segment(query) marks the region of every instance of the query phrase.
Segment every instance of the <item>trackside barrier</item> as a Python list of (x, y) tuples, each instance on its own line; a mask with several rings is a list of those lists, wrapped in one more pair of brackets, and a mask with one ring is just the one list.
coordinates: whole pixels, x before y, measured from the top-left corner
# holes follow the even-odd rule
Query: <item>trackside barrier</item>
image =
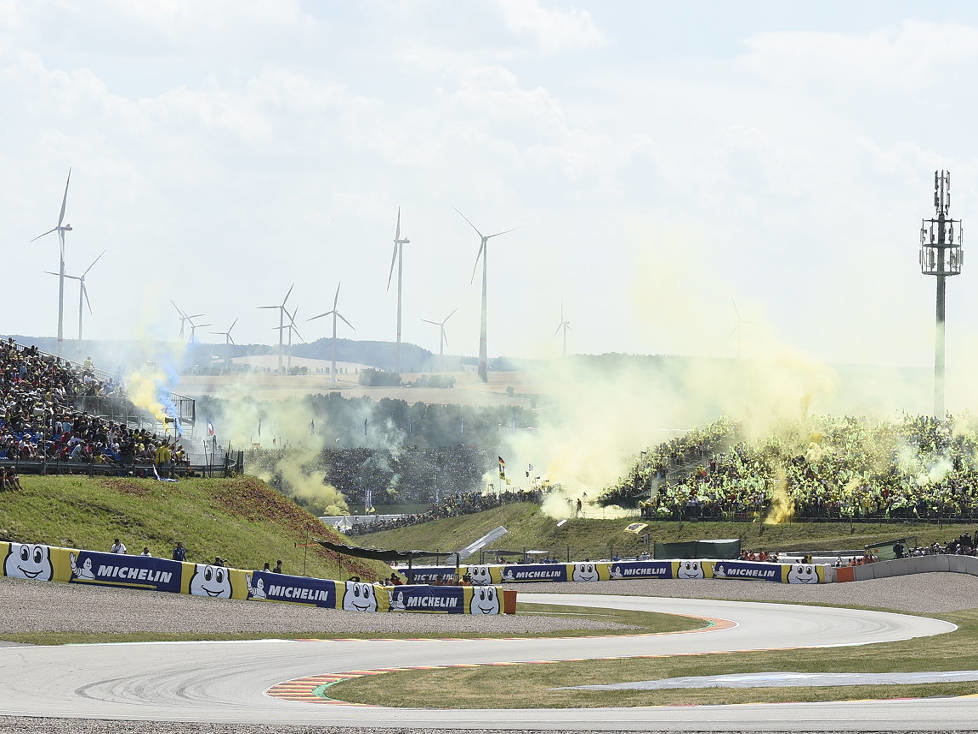
[(415, 585), (390, 587), (363, 582), (347, 582), (281, 574), (264, 571), (250, 571), (158, 558), (55, 547), (46, 545), (0, 542), (0, 556), (3, 560), (3, 576), (7, 577), (88, 585), (122, 587), (216, 598), (228, 598), (265, 602), (287, 602), (355, 612), (429, 612), (484, 615), (515, 613), (515, 594), (493, 586), (468, 587)]
[(489, 585), (526, 582), (586, 582), (637, 579), (744, 579), (761, 580), (779, 583), (806, 584), (828, 583), (835, 581), (834, 569), (828, 566), (808, 564), (784, 564), (760, 562), (720, 560), (653, 560), (645, 561), (585, 562), (542, 564), (504, 564), (459, 566), (413, 567), (414, 581), (430, 582), (452, 578), (457, 574), (469, 574), (474, 585)]
[(857, 581), (932, 572), (947, 572), (962, 573), (978, 576), (978, 558), (970, 556), (944, 555), (926, 555), (878, 562), (858, 566), (835, 569), (838, 582)]

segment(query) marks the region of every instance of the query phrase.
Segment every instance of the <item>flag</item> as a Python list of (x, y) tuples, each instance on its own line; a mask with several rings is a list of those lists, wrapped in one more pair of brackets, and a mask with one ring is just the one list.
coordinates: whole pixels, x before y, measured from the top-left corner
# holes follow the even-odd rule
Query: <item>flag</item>
[(501, 479), (505, 479), (505, 460), (500, 456), (496, 458), (498, 458), (499, 470), (499, 476)]
[(526, 477), (529, 478), (533, 469), (533, 465), (528, 463), (528, 467), (526, 471)]
[(648, 527), (648, 523), (631, 523), (625, 528), (625, 532), (636, 534), (636, 535), (640, 533)]
[(208, 421), (207, 422), (207, 434), (210, 438), (210, 436), (215, 436), (215, 431), (212, 422)]

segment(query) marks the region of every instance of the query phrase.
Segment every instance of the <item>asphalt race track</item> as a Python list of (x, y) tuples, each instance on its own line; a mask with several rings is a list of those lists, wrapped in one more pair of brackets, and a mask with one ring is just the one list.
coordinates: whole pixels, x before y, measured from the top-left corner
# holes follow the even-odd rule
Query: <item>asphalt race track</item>
[(898, 614), (813, 606), (575, 594), (525, 594), (524, 601), (677, 613), (735, 622), (727, 628), (649, 636), (510, 640), (366, 640), (143, 643), (44, 647), (26, 646), (0, 647), (0, 715), (232, 723), (303, 724), (372, 727), (552, 729), (851, 730), (971, 728), (978, 717), (978, 698), (928, 699), (911, 701), (594, 709), (431, 710), (312, 704), (275, 699), (264, 693), (272, 685), (290, 679), (333, 672), (418, 665), (573, 659), (577, 658), (856, 645), (952, 632), (956, 627), (944, 621)]

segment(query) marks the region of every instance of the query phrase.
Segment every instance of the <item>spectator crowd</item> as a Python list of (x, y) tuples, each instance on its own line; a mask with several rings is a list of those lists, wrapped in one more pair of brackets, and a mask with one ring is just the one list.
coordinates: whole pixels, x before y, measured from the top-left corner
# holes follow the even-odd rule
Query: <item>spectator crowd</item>
[(649, 499), (639, 503), (646, 518), (756, 519), (766, 517), (776, 504), (787, 508), (787, 514), (803, 518), (847, 520), (878, 519), (972, 518), (978, 515), (978, 426), (969, 419), (905, 415), (894, 421), (874, 422), (858, 417), (815, 417), (757, 441), (746, 441), (734, 429), (725, 434), (729, 443), (719, 452), (704, 451), (698, 464), (665, 480), (657, 488), (648, 483), (646, 466), (638, 464), (619, 486), (647, 487)]
[[(89, 359), (83, 366), (76, 366), (52, 356), (43, 354), (34, 347), (24, 347), (10, 339), (0, 343), (0, 460), (23, 462), (62, 462), (73, 465), (107, 465), (106, 469), (136, 464), (153, 465), (166, 475), (188, 461), (177, 441), (84, 412), (78, 406), (85, 398), (100, 397), (124, 398), (121, 389), (110, 380), (102, 380), (96, 376)], [(4, 469), (3, 482), (7, 487), (10, 472)]]

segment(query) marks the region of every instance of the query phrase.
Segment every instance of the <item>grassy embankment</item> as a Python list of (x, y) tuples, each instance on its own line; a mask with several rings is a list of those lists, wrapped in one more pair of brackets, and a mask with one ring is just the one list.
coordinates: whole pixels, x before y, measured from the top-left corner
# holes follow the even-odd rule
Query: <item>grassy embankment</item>
[(0, 540), (42, 543), (50, 545), (107, 551), (116, 536), (126, 544), (129, 553), (138, 553), (147, 545), (154, 556), (169, 557), (176, 542), (181, 540), (187, 549), (187, 561), (208, 562), (221, 555), (229, 566), (245, 569), (261, 568), (263, 563), (282, 559), (285, 573), (302, 574), (305, 554), (305, 575), (344, 580), (353, 574), (366, 578), (384, 578), (390, 571), (385, 564), (341, 556), (319, 547), (302, 548), (307, 539), (345, 539), (263, 482), (249, 476), (230, 479), (186, 479), (173, 483), (144, 479), (67, 476), (21, 476), (23, 491), (0, 491)]
[(978, 670), (978, 609), (937, 616), (960, 625), (957, 632), (907, 641), (854, 647), (605, 660), (390, 673), (341, 682), (327, 690), (331, 698), (353, 702), (395, 706), (406, 700), (445, 702), (445, 708), (500, 708), (646, 706), (677, 704), (720, 704), (851, 700), (855, 699), (966, 695), (978, 693), (978, 683), (759, 688), (723, 688), (622, 691), (559, 690), (564, 687), (681, 677), (779, 671), (796, 672), (846, 672), (859, 673), (964, 670)]
[[(504, 526), (509, 532), (488, 547), (513, 550), (532, 549), (548, 551), (565, 560), (570, 546), (571, 560), (608, 557), (612, 543), (620, 556), (634, 555), (644, 550), (644, 544), (633, 534), (623, 531), (629, 523), (640, 520), (638, 516), (613, 520), (595, 519), (569, 519), (561, 526), (532, 503), (515, 503), (481, 513), (437, 520), (414, 526), (360, 536), (355, 540), (362, 545), (384, 548), (420, 548), (445, 551), (462, 548), (499, 525)], [(975, 525), (926, 523), (852, 524), (841, 522), (768, 525), (758, 522), (669, 522), (648, 522), (653, 543), (707, 539), (740, 538), (744, 548), (778, 550), (827, 550), (860, 549), (865, 545), (915, 535), (921, 544), (958, 537), (963, 531), (975, 532)]]

